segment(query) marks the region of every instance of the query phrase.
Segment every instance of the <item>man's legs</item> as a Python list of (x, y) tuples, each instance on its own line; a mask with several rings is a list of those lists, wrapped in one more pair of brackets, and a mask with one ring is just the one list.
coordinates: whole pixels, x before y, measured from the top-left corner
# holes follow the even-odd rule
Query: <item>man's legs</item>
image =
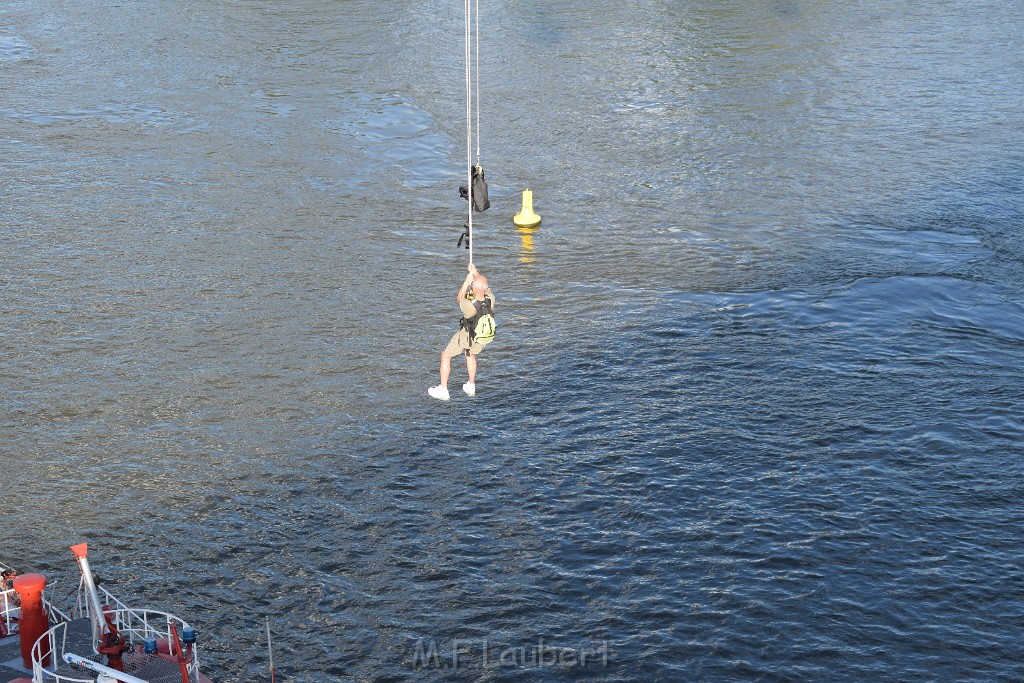
[[(441, 400), (449, 400), (450, 396), (447, 387), (451, 369), (451, 360), (453, 356), (463, 352), (468, 341), (468, 334), (464, 329), (453, 336), (447, 347), (441, 353), (439, 370), (440, 378), (440, 385), (428, 388), (428, 395)], [(476, 366), (474, 358), (470, 377), (474, 377)], [(467, 356), (467, 367), (471, 358)], [(470, 393), (464, 385), (463, 389)], [(465, 341), (462, 335), (466, 335)]]
[(448, 401), (450, 397), (447, 387), (450, 371), (450, 366), (451, 356), (448, 355), (447, 348), (441, 352), (440, 369), (440, 385), (428, 388), (428, 394), (436, 399)]
[(447, 387), (451, 366), (451, 357), (448, 355), (446, 350), (442, 350), (441, 354), (440, 369), (440, 386)]
[[(469, 384), (475, 384), (475, 379), (477, 368), (477, 360), (474, 355), (467, 353), (466, 356), (466, 363), (468, 375)], [(442, 376), (446, 379), (446, 374)]]

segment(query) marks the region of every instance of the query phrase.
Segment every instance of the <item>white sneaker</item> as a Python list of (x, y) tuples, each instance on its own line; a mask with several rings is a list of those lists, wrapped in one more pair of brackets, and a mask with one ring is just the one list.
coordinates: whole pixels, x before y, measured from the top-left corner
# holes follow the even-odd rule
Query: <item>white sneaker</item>
[(437, 399), (446, 401), (450, 399), (450, 395), (449, 390), (445, 387), (439, 385), (428, 388), (428, 395)]
[(465, 393), (469, 396), (474, 396), (476, 392), (474, 383), (467, 382), (463, 385), (463, 389)]

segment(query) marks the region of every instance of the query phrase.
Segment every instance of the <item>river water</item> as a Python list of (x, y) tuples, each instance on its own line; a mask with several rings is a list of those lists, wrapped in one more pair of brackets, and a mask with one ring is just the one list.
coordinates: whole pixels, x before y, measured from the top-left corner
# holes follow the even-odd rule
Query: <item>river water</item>
[[(466, 212), (457, 190), (466, 169), (462, 5), (456, 3), (283, 0), (10, 0), (0, 4), (0, 286), (0, 448), (3, 452), (5, 561), (51, 575), (58, 600), (77, 584), (68, 545), (87, 539), (104, 584), (136, 602), (178, 613), (198, 627), (208, 674), (222, 682), (268, 680), (263, 618), (271, 616), (280, 681), (1018, 681), (1024, 679), (1024, 464), (1024, 15), (1018, 2), (821, 3), (804, 0), (481, 2), (480, 142), (493, 208), (474, 217), (474, 258), (496, 292), (499, 335), (480, 358), (477, 397), (463, 396), (464, 365), (455, 361), (449, 404), (425, 396), (458, 314), (453, 300), (469, 254), (455, 246)], [(542, 226), (526, 232), (511, 224), (522, 189), (532, 188)]]

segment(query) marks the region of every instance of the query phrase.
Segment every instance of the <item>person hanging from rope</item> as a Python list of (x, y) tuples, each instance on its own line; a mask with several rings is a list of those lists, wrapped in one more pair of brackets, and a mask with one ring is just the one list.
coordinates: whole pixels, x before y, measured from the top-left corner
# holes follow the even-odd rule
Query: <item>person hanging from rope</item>
[(457, 295), (457, 302), (463, 315), (460, 321), (460, 329), (451, 339), (446, 348), (441, 352), (440, 365), (440, 384), (427, 389), (429, 395), (440, 400), (450, 400), (450, 395), (447, 386), (451, 368), (451, 359), (455, 356), (461, 354), (465, 356), (469, 382), (463, 385), (464, 392), (471, 397), (476, 393), (475, 381), (477, 368), (477, 356), (494, 337), (495, 327), (493, 312), (495, 297), (488, 285), (487, 278), (480, 274), (472, 262), (468, 266), (469, 272), (461, 286)]

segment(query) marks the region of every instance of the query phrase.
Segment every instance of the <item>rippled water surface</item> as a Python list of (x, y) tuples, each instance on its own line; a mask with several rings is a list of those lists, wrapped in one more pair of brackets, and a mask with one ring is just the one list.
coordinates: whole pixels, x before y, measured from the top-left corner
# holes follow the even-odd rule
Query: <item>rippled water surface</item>
[[(0, 314), (0, 424), (5, 480), (5, 561), (52, 576), (57, 599), (76, 585), (68, 544), (88, 539), (105, 583), (134, 601), (179, 613), (199, 628), (209, 675), (220, 681), (267, 681), (263, 615), (272, 617), (277, 667), (287, 681), (1018, 681), (1024, 678), (1024, 503), (1024, 17), (1017, 2), (910, 3), (716, 2), (481, 2), (481, 154), (494, 206), (474, 219), (475, 259), (498, 295), (499, 337), (481, 357), (476, 398), (458, 392), (466, 370), (456, 361), (449, 404), (425, 396), (458, 314), (453, 301), (468, 255), (454, 246), (466, 216), (456, 190), (465, 169), (463, 7), (452, 2), (11, 0), (0, 4), (0, 223), (3, 233)], [(544, 221), (536, 231), (517, 231), (510, 221), (527, 186)]]

